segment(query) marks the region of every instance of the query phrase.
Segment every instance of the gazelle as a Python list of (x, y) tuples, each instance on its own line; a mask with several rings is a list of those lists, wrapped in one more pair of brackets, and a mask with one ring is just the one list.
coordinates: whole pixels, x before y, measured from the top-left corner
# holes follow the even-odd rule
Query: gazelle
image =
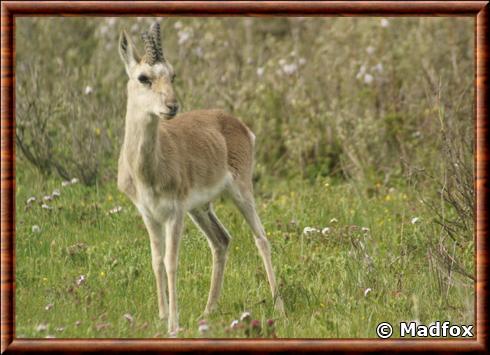
[(118, 188), (130, 198), (140, 212), (150, 237), (153, 270), (155, 274), (160, 318), (168, 320), (168, 331), (174, 335), (178, 329), (178, 314), (176, 284), (179, 246), (186, 212), (206, 236), (212, 253), (213, 265), (210, 289), (204, 315), (215, 309), (222, 286), (230, 236), (213, 212), (212, 201), (223, 192), (227, 192), (250, 226), (255, 237), (255, 242), (264, 264), (276, 309), (283, 313), (283, 303), (278, 294), (271, 258), (270, 246), (255, 208), (252, 183), (254, 135), (240, 120), (220, 110), (198, 110), (177, 115), (178, 105), (173, 87), (174, 69), (164, 56), (162, 51), (159, 26), (156, 22), (142, 36), (145, 46), (145, 55), (140, 59), (132, 42), (125, 31), (120, 34), (119, 51), (129, 78), (127, 86), (127, 109), (125, 121), (125, 134), (118, 164)]

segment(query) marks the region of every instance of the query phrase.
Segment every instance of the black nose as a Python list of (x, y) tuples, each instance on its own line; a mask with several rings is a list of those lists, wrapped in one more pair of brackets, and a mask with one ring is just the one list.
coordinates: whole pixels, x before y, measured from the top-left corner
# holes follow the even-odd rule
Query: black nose
[(177, 112), (179, 108), (179, 107), (178, 103), (173, 103), (169, 104), (166, 104), (166, 105), (169, 110), (171, 115), (175, 115)]

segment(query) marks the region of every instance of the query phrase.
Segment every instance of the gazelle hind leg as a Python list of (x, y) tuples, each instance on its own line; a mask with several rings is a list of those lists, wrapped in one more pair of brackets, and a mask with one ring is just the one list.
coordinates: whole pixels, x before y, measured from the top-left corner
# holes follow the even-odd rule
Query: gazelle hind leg
[(252, 188), (242, 185), (236, 182), (229, 189), (232, 199), (251, 228), (255, 238), (255, 243), (258, 249), (260, 255), (263, 261), (275, 306), (276, 310), (283, 314), (284, 314), (284, 305), (282, 299), (278, 293), (274, 271), (272, 265), (270, 244), (266, 237), (265, 231), (258, 215), (256, 211)]
[(225, 266), (226, 262), (229, 243), (231, 238), (226, 230), (215, 215), (211, 204), (210, 204), (204, 208), (196, 209), (189, 212), (191, 218), (207, 238), (212, 253), (213, 265), (211, 283), (207, 304), (204, 312), (205, 316), (215, 310), (219, 297), (223, 282)]

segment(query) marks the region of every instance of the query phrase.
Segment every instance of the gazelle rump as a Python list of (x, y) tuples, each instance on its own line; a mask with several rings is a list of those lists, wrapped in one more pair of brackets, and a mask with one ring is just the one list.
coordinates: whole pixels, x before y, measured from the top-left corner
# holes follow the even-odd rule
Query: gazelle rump
[(176, 285), (179, 245), (183, 229), (185, 217), (187, 213), (207, 238), (212, 253), (213, 265), (210, 290), (204, 314), (215, 310), (223, 282), (224, 271), (230, 239), (229, 234), (217, 218), (212, 207), (212, 201), (223, 192), (227, 192), (251, 228), (255, 238), (255, 242), (264, 264), (276, 308), (283, 313), (283, 303), (278, 294), (271, 258), (270, 246), (255, 208), (252, 180), (254, 142), (255, 138), (252, 132), (239, 120), (221, 110), (198, 110), (180, 114), (176, 117), (178, 106), (173, 88), (174, 70), (162, 53), (159, 24), (155, 23), (142, 36), (145, 46), (145, 55), (140, 59), (129, 36), (124, 32), (120, 35), (119, 50), (129, 78), (127, 86), (127, 106), (124, 141), (121, 150), (118, 165), (118, 186), (133, 202), (141, 214), (150, 238), (152, 266), (155, 275), (160, 319), (168, 319), (168, 332), (175, 334), (178, 329), (178, 315)]

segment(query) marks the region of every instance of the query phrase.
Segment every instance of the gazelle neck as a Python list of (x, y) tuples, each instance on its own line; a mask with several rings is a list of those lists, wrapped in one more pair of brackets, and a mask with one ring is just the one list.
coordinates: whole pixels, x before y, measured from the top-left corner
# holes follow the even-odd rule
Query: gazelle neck
[(152, 184), (155, 178), (155, 174), (158, 169), (159, 162), (157, 158), (157, 152), (159, 148), (158, 130), (160, 119), (137, 108), (128, 99), (125, 127), (125, 134), (123, 148), (127, 157), (128, 163), (138, 179), (145, 183)]

